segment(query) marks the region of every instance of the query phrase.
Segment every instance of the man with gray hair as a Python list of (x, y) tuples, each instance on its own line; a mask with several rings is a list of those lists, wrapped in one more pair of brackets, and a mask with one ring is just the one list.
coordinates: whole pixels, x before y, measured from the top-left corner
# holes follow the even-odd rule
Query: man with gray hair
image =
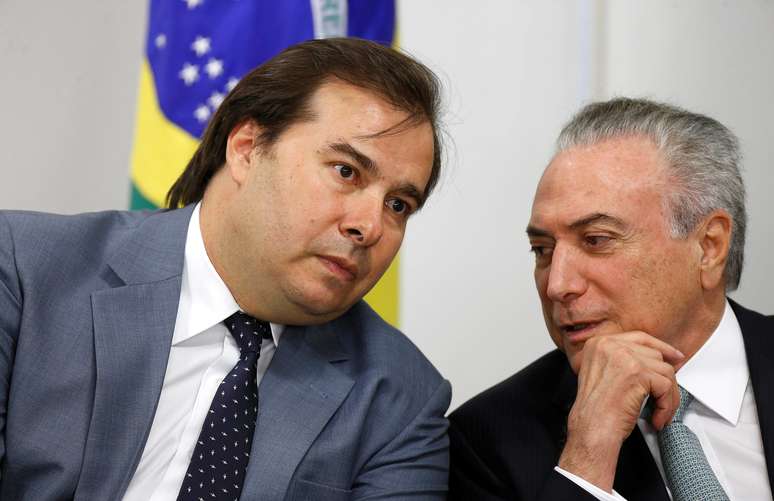
[(737, 139), (715, 119), (652, 101), (621, 98), (586, 106), (562, 129), (556, 153), (539, 182), (527, 231), (535, 260), (535, 280), (549, 334), (558, 348), (503, 382), (472, 399), (451, 415), (451, 499), (514, 499), (687, 500), (770, 500), (774, 466), (774, 400), (764, 387), (774, 376), (774, 319), (746, 309), (725, 296), (739, 285), (743, 261), (746, 217)]

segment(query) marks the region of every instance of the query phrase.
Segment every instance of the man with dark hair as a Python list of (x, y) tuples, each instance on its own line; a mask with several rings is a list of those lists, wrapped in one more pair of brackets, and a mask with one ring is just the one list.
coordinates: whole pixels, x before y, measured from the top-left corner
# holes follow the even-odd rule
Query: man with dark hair
[(621, 98), (590, 105), (580, 111), (560, 133), (557, 151), (538, 184), (527, 232), (535, 257), (535, 280), (549, 334), (558, 348), (462, 406), (450, 416), (451, 460), (450, 498), (462, 500), (547, 500), (586, 499), (643, 501), (770, 500), (774, 458), (774, 402), (766, 388), (774, 376), (774, 319), (744, 308), (725, 296), (740, 283), (746, 226), (745, 193), (739, 170), (738, 141), (726, 127), (708, 117), (652, 101)]
[(18, 212), (0, 212), (0, 459), (0, 499), (249, 500), (444, 499), (448, 464), (445, 411), (450, 399), (450, 386), (406, 337), (383, 321), (362, 300), (398, 252), (409, 217), (421, 207), (438, 179), (441, 158), (438, 128), (439, 87), (433, 73), (415, 60), (377, 44), (353, 38), (309, 41), (288, 49), (246, 76), (218, 108), (190, 164), (169, 193), (170, 210), (154, 212), (110, 212), (71, 216)]

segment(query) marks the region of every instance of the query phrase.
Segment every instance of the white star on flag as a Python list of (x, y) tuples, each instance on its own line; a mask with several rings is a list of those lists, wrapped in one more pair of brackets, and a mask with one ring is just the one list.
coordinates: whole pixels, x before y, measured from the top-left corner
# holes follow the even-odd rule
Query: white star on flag
[(154, 42), (156, 47), (159, 48), (163, 48), (166, 46), (167, 40), (166, 35), (162, 33), (156, 36)]
[(202, 3), (203, 3), (203, 0), (182, 0), (186, 2), (188, 9), (192, 9), (198, 6)]
[(208, 100), (208, 104), (214, 109), (217, 109), (223, 101), (225, 96), (221, 93), (217, 91), (214, 91)]
[(199, 105), (194, 112), (195, 117), (199, 122), (203, 123), (207, 121), (211, 115), (210, 109), (204, 105)]
[(206, 37), (201, 36), (197, 36), (195, 40), (191, 45), (191, 49), (195, 52), (197, 56), (201, 57), (209, 52), (211, 48), (211, 39)]
[(199, 68), (197, 65), (193, 65), (189, 63), (185, 63), (182, 69), (179, 74), (180, 78), (182, 78), (187, 86), (191, 85), (198, 80), (199, 76)]
[(223, 73), (223, 61), (213, 58), (211, 58), (204, 67), (206, 72), (211, 79), (215, 79)]
[(235, 77), (231, 77), (228, 81), (226, 85), (226, 88), (229, 93), (238, 83), (240, 81)]

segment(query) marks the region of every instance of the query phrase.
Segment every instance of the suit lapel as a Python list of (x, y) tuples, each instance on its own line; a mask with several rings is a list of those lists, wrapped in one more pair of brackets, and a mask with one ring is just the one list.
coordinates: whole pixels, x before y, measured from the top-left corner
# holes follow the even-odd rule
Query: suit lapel
[(774, 491), (774, 400), (768, 386), (774, 378), (774, 326), (774, 319), (746, 309), (731, 300), (729, 300), (740, 325), (743, 337), (751, 383), (753, 388), (764, 452), (768, 473), (770, 485)]
[(121, 499), (139, 462), (153, 420), (165, 373), (175, 323), (180, 291), (186, 231), (191, 212), (190, 208), (151, 215), (127, 236), (109, 262), (110, 270), (105, 273), (115, 287), (97, 291), (92, 294), (95, 357), (97, 370), (94, 404), (81, 473), (75, 499)]
[(284, 499), (295, 470), (314, 441), (350, 392), (354, 381), (331, 364), (346, 359), (339, 348), (336, 334), (329, 325), (316, 327), (288, 327), (282, 337), (269, 368), (260, 385), (257, 424), (242, 499)]
[(568, 416), (574, 402), (577, 392), (577, 378), (570, 368), (569, 364), (563, 363), (563, 371), (557, 389), (552, 399), (552, 403), (557, 407), (557, 415), (561, 418), (553, 423), (554, 429), (551, 431), (558, 437), (556, 459), (557, 463), (565, 444), (567, 436), (567, 422)]
[(631, 434), (624, 443), (620, 452), (614, 485), (614, 489), (629, 501), (669, 501), (669, 497), (661, 474), (638, 426), (635, 426)]

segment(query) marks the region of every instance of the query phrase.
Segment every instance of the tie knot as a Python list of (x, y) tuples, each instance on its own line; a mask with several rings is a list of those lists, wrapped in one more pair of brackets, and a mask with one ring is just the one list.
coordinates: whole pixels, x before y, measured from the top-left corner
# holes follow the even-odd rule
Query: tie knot
[(268, 322), (259, 320), (242, 312), (238, 311), (226, 319), (224, 322), (238, 345), (242, 353), (249, 351), (259, 353), (263, 338), (271, 339), (271, 330)]
[(678, 408), (672, 421), (678, 422), (682, 422), (685, 413), (687, 409), (694, 399), (693, 395), (689, 391), (685, 390), (682, 386), (678, 386), (680, 393), (680, 403)]

